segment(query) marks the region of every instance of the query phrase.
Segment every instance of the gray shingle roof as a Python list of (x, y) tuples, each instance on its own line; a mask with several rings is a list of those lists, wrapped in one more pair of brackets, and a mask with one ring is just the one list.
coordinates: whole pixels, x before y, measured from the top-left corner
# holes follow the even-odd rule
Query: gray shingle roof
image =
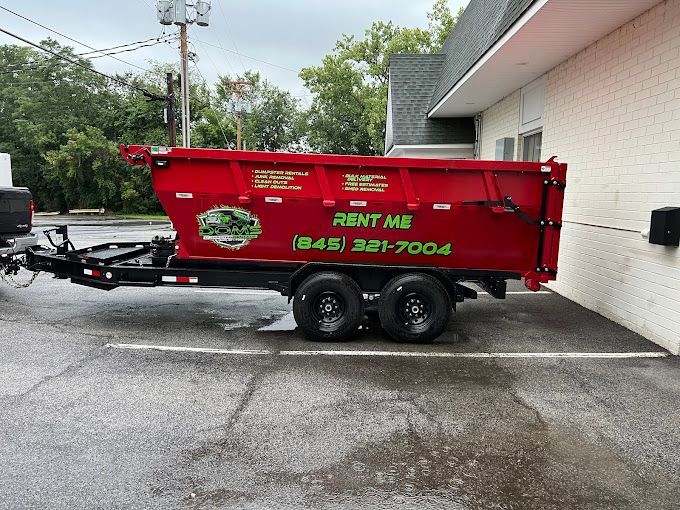
[(433, 108), (465, 74), (512, 25), (530, 5), (535, 0), (471, 0), (458, 22), (444, 43), (442, 50), (446, 57), (445, 63), (441, 75), (435, 88), (429, 104), (429, 109)]
[(446, 56), (442, 54), (421, 55), (402, 54), (390, 56), (390, 88), (391, 110), (391, 124), (386, 135), (386, 152), (394, 145), (418, 145), (474, 143), (474, 124), (472, 118), (440, 119), (428, 119), (427, 114), (432, 96), (439, 80), (446, 61)]

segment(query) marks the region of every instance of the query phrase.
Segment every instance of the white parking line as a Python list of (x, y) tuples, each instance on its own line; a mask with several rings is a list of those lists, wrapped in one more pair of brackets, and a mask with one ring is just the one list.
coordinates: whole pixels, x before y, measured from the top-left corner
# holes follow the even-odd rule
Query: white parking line
[(202, 348), (136, 344), (106, 344), (108, 348), (128, 350), (147, 350), (232, 355), (259, 356), (266, 355), (289, 356), (328, 356), (351, 357), (408, 357), (431, 358), (577, 358), (602, 359), (653, 358), (662, 358), (670, 356), (668, 352), (655, 351), (649, 352), (528, 352), (524, 353), (502, 352), (422, 352), (400, 351), (372, 351), (350, 350), (293, 350), (275, 351), (263, 349), (224, 349)]
[(129, 344), (106, 344), (105, 347), (110, 348), (128, 350), (154, 350), (159, 351), (184, 352), (214, 354), (243, 355), (270, 355), (274, 352), (267, 350), (232, 349), (223, 349), (201, 348), (157, 345)]
[(601, 352), (534, 352), (524, 353), (502, 352), (437, 352), (381, 351), (359, 351), (348, 350), (344, 351), (280, 351), (278, 355), (303, 356), (339, 356), (360, 357), (367, 356), (390, 357), (424, 357), (447, 358), (592, 358), (609, 359), (632, 358), (654, 358), (667, 357), (670, 353), (662, 352), (617, 352), (613, 353)]

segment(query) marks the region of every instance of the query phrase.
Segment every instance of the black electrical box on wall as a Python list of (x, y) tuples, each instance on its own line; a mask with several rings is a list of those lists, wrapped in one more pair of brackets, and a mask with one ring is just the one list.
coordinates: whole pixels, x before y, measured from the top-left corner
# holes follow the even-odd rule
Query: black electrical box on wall
[(680, 207), (666, 207), (652, 211), (651, 225), (649, 238), (649, 242), (653, 244), (669, 246), (680, 246)]

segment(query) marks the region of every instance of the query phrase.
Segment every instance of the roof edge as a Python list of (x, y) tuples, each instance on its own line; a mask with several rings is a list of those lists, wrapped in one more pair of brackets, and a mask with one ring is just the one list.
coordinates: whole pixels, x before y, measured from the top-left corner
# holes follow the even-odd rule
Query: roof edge
[(475, 62), (449, 89), (435, 104), (431, 104), (427, 114), (428, 118), (432, 118), (435, 113), (460, 87), (464, 83), (490, 58), (501, 48), (507, 43), (512, 36), (516, 33), (537, 13), (551, 0), (536, 0), (529, 5), (515, 21), (508, 28), (499, 39), (478, 58)]

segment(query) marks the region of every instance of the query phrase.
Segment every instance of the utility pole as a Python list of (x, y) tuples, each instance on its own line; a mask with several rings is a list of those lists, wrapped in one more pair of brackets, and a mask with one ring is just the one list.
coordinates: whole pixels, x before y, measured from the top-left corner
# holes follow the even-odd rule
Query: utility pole
[[(195, 23), (200, 26), (208, 26), (211, 4), (209, 0), (195, 0), (192, 4), (187, 4), (187, 0), (157, 0), (157, 11), (159, 22), (163, 25), (170, 25), (174, 24), (179, 26), (180, 42), (181, 95), (182, 101), (182, 141), (184, 147), (190, 148), (190, 95), (188, 62), (189, 62), (188, 39), (187, 29), (189, 24)], [(187, 10), (188, 5), (193, 6), (194, 18), (190, 19)]]
[(167, 86), (167, 94), (166, 98), (167, 104), (167, 119), (168, 129), (169, 147), (176, 147), (177, 133), (174, 90), (174, 82), (173, 73), (168, 72), (166, 76)]
[(236, 150), (242, 150), (242, 110), (241, 105), (242, 95), (254, 91), (250, 87), (254, 86), (254, 83), (249, 81), (226, 81), (224, 85), (231, 87), (226, 90), (227, 93), (235, 94), (236, 100), (235, 112), (237, 124), (237, 143)]
[[(180, 44), (181, 66), (181, 82), (182, 104), (182, 133), (183, 147), (190, 148), (190, 101), (188, 67), (188, 51), (187, 28), (187, 23), (180, 24)], [(183, 3), (186, 0), (178, 0)]]

